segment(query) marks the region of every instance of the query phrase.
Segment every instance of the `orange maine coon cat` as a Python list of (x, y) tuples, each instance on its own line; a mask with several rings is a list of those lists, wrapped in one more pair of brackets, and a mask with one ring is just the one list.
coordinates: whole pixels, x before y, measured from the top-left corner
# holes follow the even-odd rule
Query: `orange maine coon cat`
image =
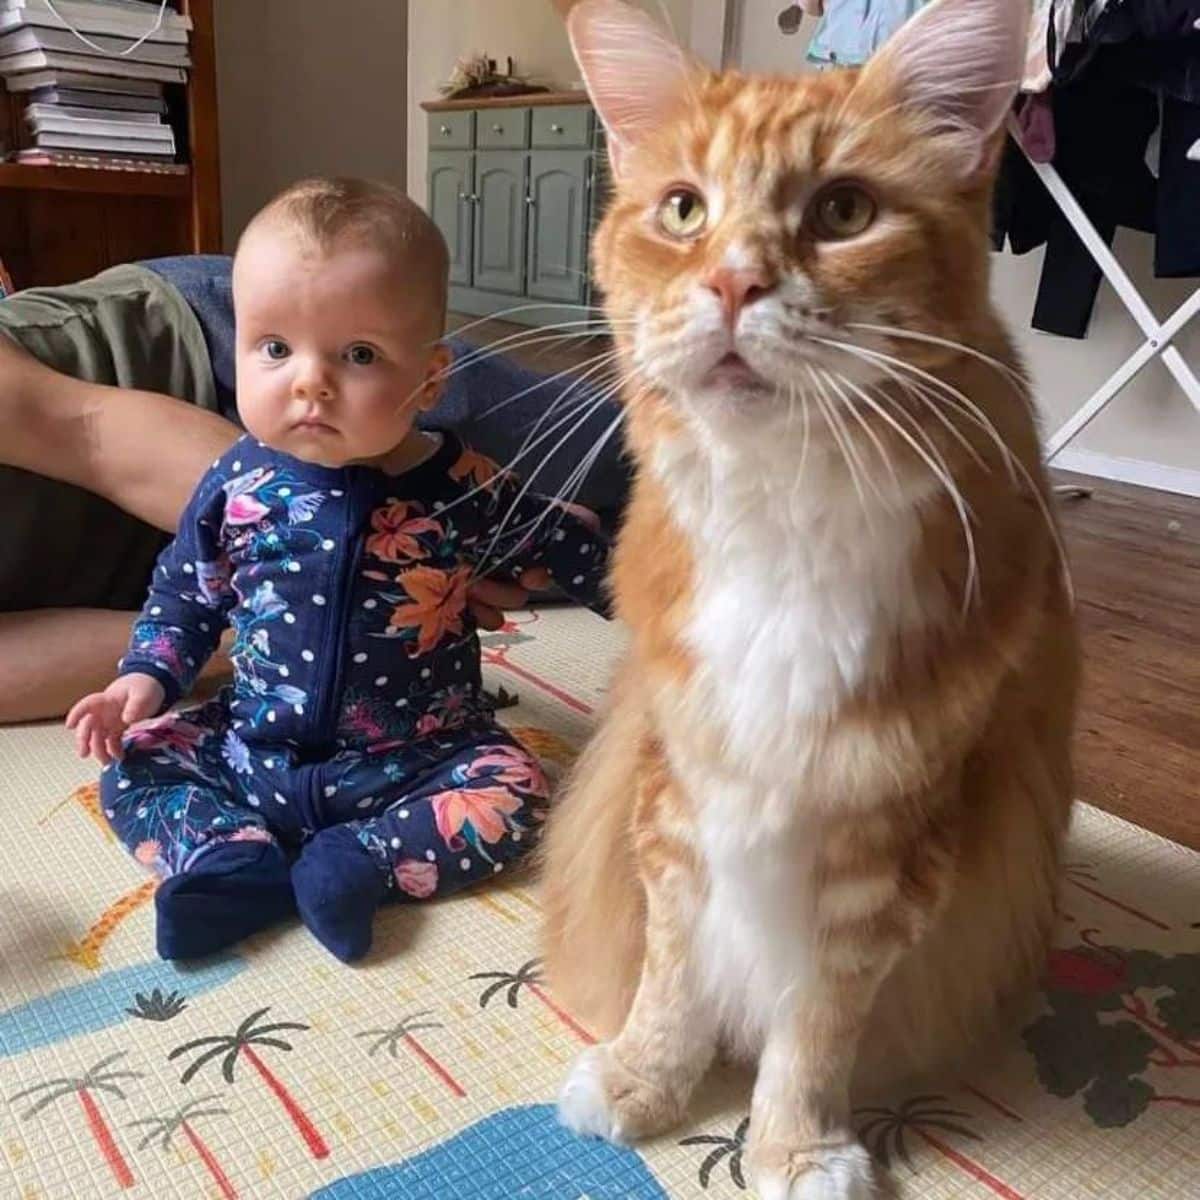
[(961, 1054), (1035, 983), (1053, 921), (1056, 871), (1071, 798), (1070, 744), (1078, 649), (1025, 377), (988, 297), (988, 204), (1003, 122), (1022, 70), (1024, 0), (934, 0), (863, 69), (780, 79), (713, 73), (692, 62), (646, 15), (619, 0), (582, 0), (569, 17), (572, 44), (610, 138), (616, 193), (594, 243), (595, 262), (619, 350), (636, 486), (613, 568), (616, 605), (633, 636), (604, 720), (548, 830), (544, 853), (547, 965), (555, 991), (606, 1040), (580, 1057), (560, 1093), (560, 1116), (573, 1129), (624, 1141), (676, 1123), (718, 1048), (757, 1064), (746, 1156), (761, 1200), (855, 1200), (875, 1194), (872, 1166), (849, 1126), (851, 1080), (925, 1069)]

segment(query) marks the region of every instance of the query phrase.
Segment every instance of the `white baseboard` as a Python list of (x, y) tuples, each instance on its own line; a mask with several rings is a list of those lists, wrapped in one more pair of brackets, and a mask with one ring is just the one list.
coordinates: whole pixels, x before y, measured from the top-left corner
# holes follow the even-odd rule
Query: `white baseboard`
[(1088, 475), (1200, 498), (1200, 471), (1169, 466), (1145, 460), (1127, 458), (1068, 447), (1062, 450), (1053, 460), (1052, 467)]

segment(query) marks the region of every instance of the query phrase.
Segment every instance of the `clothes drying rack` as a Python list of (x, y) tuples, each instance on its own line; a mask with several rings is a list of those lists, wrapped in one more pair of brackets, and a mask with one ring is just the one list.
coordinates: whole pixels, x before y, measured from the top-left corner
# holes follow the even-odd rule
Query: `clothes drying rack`
[(1051, 464), (1073, 439), (1111, 403), (1125, 386), (1153, 359), (1159, 358), (1200, 414), (1200, 380), (1173, 343), (1176, 336), (1192, 319), (1200, 315), (1200, 286), (1165, 321), (1159, 321), (1108, 245), (1104, 241), (1060, 175), (1051, 164), (1035, 161), (1024, 148), (1015, 119), (1009, 117), (1010, 134), (1143, 333), (1145, 340), (1090, 397), (1048, 437), (1045, 447), (1046, 461)]

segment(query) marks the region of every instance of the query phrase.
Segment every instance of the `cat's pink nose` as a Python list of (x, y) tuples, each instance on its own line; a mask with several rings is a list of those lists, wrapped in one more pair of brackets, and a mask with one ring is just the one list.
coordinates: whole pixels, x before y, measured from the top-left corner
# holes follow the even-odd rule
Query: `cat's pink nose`
[(774, 282), (764, 267), (738, 268), (723, 266), (714, 269), (703, 279), (703, 286), (715, 293), (720, 300), (727, 325), (733, 329), (743, 308), (765, 295), (773, 288)]

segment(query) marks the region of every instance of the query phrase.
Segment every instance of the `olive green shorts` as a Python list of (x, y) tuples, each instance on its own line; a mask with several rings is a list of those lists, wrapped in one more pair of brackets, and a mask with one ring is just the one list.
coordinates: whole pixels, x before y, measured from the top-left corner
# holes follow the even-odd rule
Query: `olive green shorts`
[[(62, 373), (98, 383), (165, 393), (215, 411), (219, 406), (208, 352), (197, 317), (177, 290), (154, 272), (136, 265), (122, 265), (82, 282), (59, 287), (27, 289), (0, 300), (0, 332), (46, 365)], [(154, 561), (167, 536), (84, 490), (0, 464), (0, 612), (51, 607), (141, 608)]]

